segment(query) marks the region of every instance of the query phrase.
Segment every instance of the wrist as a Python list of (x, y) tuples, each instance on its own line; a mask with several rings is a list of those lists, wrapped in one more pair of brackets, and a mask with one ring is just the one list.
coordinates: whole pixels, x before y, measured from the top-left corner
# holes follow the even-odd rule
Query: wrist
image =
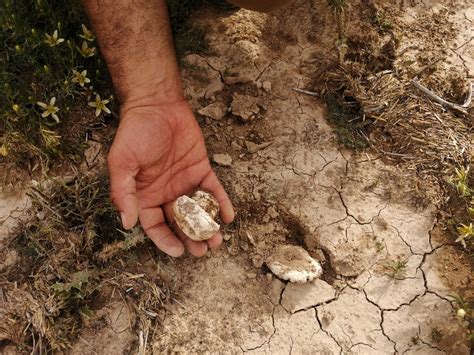
[(147, 78), (142, 80), (130, 79), (125, 81), (132, 84), (125, 87), (122, 85), (116, 85), (122, 108), (122, 111), (134, 107), (169, 104), (180, 101), (184, 101), (184, 94), (179, 76), (179, 75), (164, 79), (150, 79), (151, 75)]

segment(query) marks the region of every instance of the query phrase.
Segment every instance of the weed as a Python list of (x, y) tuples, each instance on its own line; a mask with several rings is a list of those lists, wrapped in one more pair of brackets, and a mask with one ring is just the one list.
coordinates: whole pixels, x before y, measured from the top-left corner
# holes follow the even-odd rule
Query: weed
[(449, 179), (449, 181), (457, 190), (461, 197), (469, 197), (471, 196), (473, 191), (472, 190), (469, 186), (469, 176), (470, 168), (469, 166), (467, 167), (455, 168), (455, 175)]
[(379, 30), (379, 31), (383, 33), (392, 31), (394, 27), (393, 26), (392, 22), (388, 19), (386, 17), (385, 13), (381, 11), (377, 11), (374, 20), (375, 24)]
[(326, 103), (328, 111), (328, 120), (335, 125), (334, 129), (340, 144), (352, 149), (359, 150), (367, 148), (368, 144), (366, 139), (364, 136), (364, 131), (369, 124), (369, 121), (363, 121), (359, 110), (354, 108), (343, 102), (342, 98), (338, 98), (334, 96), (326, 96)]
[(382, 242), (378, 241), (377, 240), (375, 244), (377, 252), (379, 253), (383, 252), (384, 248), (384, 244)]
[[(456, 229), (457, 237), (456, 242), (461, 243), (465, 249), (469, 249), (467, 244), (474, 238), (474, 227), (472, 221), (474, 217), (474, 201), (473, 190), (470, 185), (470, 166), (457, 168), (455, 170), (455, 174), (448, 181), (456, 190), (457, 194), (459, 195), (460, 205), (465, 208), (465, 212), (461, 214), (456, 214), (457, 218), (456, 219), (464, 218), (468, 217), (471, 221), (470, 223), (460, 223)], [(456, 221), (452, 224), (457, 224)]]
[(442, 331), (437, 328), (432, 328), (431, 333), (431, 339), (436, 343), (438, 343), (442, 340), (443, 336)]
[(474, 345), (474, 312), (473, 310), (474, 304), (473, 300), (469, 301), (457, 295), (451, 295), (450, 297), (452, 298), (457, 308), (456, 312), (456, 316), (460, 322), (467, 322), (469, 331), (468, 339), (470, 340), (472, 345)]
[[(82, 147), (77, 140), (78, 136), (83, 140), (86, 130), (98, 121), (87, 119), (78, 113), (81, 108), (85, 109), (93, 92), (99, 92), (104, 96), (110, 96), (106, 67), (97, 54), (92, 32), (87, 28), (81, 11), (76, 1), (68, 0), (64, 2), (50, 1), (22, 1), (4, 0), (0, 14), (0, 40), (3, 44), (3, 49), (0, 53), (0, 115), (2, 122), (0, 126), (0, 152), (4, 160), (21, 163), (31, 160), (39, 160), (46, 161), (52, 158), (80, 152)], [(73, 135), (68, 132), (73, 124), (81, 132)]]
[[(151, 255), (156, 251), (139, 228), (127, 233), (121, 229), (119, 220), (108, 196), (108, 180), (103, 176), (86, 175), (77, 177), (68, 182), (52, 180), (50, 188), (35, 187), (31, 192), (34, 205), (32, 214), (38, 216), (22, 228), (14, 245), (21, 259), (19, 264), (7, 270), (2, 287), (8, 301), (2, 307), (8, 319), (12, 319), (11, 330), (0, 327), (0, 334), (27, 349), (31, 348), (36, 339), (41, 338), (46, 352), (64, 350), (73, 344), (84, 325), (84, 317), (94, 314), (94, 301), (100, 297), (103, 287), (111, 286), (123, 295), (141, 317), (157, 313), (169, 295), (155, 274), (152, 279), (146, 274), (134, 274), (130, 271), (141, 267), (143, 257), (131, 257), (144, 250)], [(45, 305), (47, 312), (36, 310), (37, 305)], [(29, 326), (31, 331), (24, 333), (16, 331)], [(34, 314), (37, 320), (32, 321), (28, 314)], [(22, 290), (22, 295), (17, 294), (18, 287)], [(144, 246), (138, 250), (137, 245)]]
[(472, 239), (474, 236), (474, 227), (472, 223), (468, 224), (470, 225), (461, 224), (457, 229), (458, 235), (458, 239), (457, 237), (456, 242), (458, 242), (462, 244), (464, 248), (468, 248), (467, 247), (466, 241)]
[(399, 260), (396, 261), (392, 260), (392, 261), (387, 262), (385, 266), (388, 271), (388, 275), (393, 278), (396, 279), (402, 279), (405, 275), (407, 267), (407, 261), (403, 261)]
[(341, 60), (343, 57), (342, 52), (342, 48), (345, 41), (344, 18), (344, 10), (347, 5), (347, 0), (328, 0), (329, 6), (333, 8), (334, 14), (336, 21), (338, 36), (338, 50), (342, 53), (338, 53)]
[(234, 74), (230, 68), (226, 66), (223, 71), (222, 75), (224, 76), (222, 77), (229, 77), (234, 75)]

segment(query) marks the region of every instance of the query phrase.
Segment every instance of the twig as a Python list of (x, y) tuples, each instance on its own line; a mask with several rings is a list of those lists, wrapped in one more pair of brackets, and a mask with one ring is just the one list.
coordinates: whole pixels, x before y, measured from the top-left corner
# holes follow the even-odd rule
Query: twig
[(320, 96), (315, 92), (314, 92), (298, 88), (294, 88), (291, 90), (293, 90), (300, 93), (306, 94), (312, 96)]
[(463, 105), (461, 106), (464, 108), (468, 108), (470, 105), (472, 101), (474, 87), (474, 83), (472, 82), (471, 81), (469, 88), (468, 94)]
[(470, 85), (469, 94), (466, 101), (463, 105), (459, 105), (448, 101), (440, 97), (424, 86), (417, 80), (413, 79), (411, 82), (415, 87), (421, 91), (431, 99), (436, 102), (464, 115), (468, 114), (466, 108), (470, 105), (472, 98), (472, 84)]

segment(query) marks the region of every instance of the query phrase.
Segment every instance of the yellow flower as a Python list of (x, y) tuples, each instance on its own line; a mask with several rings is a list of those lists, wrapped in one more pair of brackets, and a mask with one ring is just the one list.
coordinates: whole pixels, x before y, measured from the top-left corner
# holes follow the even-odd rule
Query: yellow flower
[(64, 41), (64, 39), (63, 38), (59, 38), (58, 30), (55, 30), (52, 35), (46, 34), (44, 35), (46, 36), (45, 43), (46, 43), (51, 47), (57, 46), (58, 45)]
[(15, 113), (19, 113), (19, 112), (21, 108), (22, 107), (18, 104), (14, 104), (13, 103), (12, 108)]
[(94, 56), (96, 49), (95, 47), (89, 47), (87, 41), (83, 41), (81, 47), (82, 48), (77, 47), (78, 50), (81, 55), (86, 58)]
[(82, 72), (79, 72), (73, 69), (73, 77), (72, 82), (77, 83), (83, 88), (85, 83), (90, 83), (90, 79), (86, 77), (87, 73), (87, 70), (83, 70)]
[(81, 25), (83, 33), (84, 34), (79, 35), (79, 36), (87, 41), (93, 41), (95, 37), (94, 36), (92, 32), (83, 24)]
[(43, 113), (40, 115), (44, 118), (45, 118), (51, 115), (56, 122), (58, 123), (60, 122), (58, 117), (56, 113), (59, 111), (59, 108), (55, 106), (56, 98), (57, 97), (52, 97), (49, 103), (50, 104), (48, 104), (41, 102), (37, 102), (38, 106), (39, 106), (43, 109)]
[(474, 227), (472, 223), (468, 224), (470, 225), (461, 224), (457, 229), (458, 235), (458, 239), (457, 237), (456, 242), (460, 242), (463, 246), (465, 249), (466, 247), (466, 239), (469, 239), (474, 237)]
[(107, 112), (105, 113), (110, 114), (111, 112), (106, 106), (109, 102), (109, 100), (101, 100), (100, 95), (96, 93), (96, 97), (94, 102), (89, 102), (88, 105), (95, 108), (96, 109), (95, 112), (96, 117), (98, 117), (102, 111)]
[(0, 148), (0, 156), (6, 157), (7, 156), (9, 152), (7, 147), (4, 143)]

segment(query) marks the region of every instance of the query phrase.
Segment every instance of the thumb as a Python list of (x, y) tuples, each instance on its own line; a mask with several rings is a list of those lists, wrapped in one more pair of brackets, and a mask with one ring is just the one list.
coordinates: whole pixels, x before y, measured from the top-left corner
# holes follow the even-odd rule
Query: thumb
[(136, 172), (124, 163), (124, 159), (116, 159), (113, 154), (109, 154), (108, 159), (108, 163), (110, 178), (110, 194), (112, 201), (118, 210), (119, 211), (122, 223), (124, 229), (130, 229), (134, 227), (138, 220), (138, 204), (136, 196), (136, 182), (135, 180)]

